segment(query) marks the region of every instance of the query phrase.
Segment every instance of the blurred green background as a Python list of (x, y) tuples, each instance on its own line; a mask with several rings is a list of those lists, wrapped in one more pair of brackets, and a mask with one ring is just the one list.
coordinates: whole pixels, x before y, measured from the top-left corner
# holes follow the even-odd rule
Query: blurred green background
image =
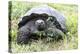
[[(73, 4), (74, 5), (69, 4), (71, 5), (67, 4), (61, 4), (47, 3), (41, 3), (31, 2), (33, 3), (22, 1), (12, 1), (12, 5), (11, 20), (11, 28), (10, 33), (11, 35), (10, 36), (12, 37), (11, 48), (12, 52), (35, 52), (39, 51), (37, 52), (42, 51), (47, 51), (62, 50), (66, 50), (77, 49), (78, 47), (78, 30), (77, 32), (78, 26), (78, 6)], [(41, 5), (45, 4), (46, 4), (54, 8), (66, 16), (66, 22), (67, 28), (69, 32), (67, 34), (69, 35), (65, 36), (66, 37), (62, 40), (58, 41), (53, 41), (45, 42), (48, 40), (42, 39), (44, 40), (40, 40), (34, 41), (28, 44), (24, 45), (18, 45), (16, 42), (17, 32), (18, 28), (17, 30), (18, 26), (17, 25), (19, 21), (20, 16), (22, 16), (29, 10), (33, 7), (36, 6)]]

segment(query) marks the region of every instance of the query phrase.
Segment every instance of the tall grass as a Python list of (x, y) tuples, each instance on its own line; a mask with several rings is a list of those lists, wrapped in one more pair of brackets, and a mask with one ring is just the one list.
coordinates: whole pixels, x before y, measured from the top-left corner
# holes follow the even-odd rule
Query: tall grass
[(77, 49), (78, 47), (78, 33), (77, 35), (78, 31), (77, 33), (78, 22), (77, 24), (78, 20), (78, 15), (77, 17), (78, 14), (77, 5), (73, 5), (59, 4), (48, 3), (47, 5), (48, 5), (54, 8), (65, 15), (66, 17), (66, 23), (68, 31), (67, 35), (63, 37), (65, 38), (64, 39), (59, 41), (50, 41), (46, 39), (34, 41), (34, 40), (28, 44), (24, 45), (18, 45), (16, 42), (17, 32), (17, 28), (18, 26), (17, 25), (19, 21), (20, 17), (21, 16), (25, 14), (30, 8), (36, 6), (37, 5), (44, 4), (42, 3), (35, 3), (23, 2), (19, 1), (17, 2), (13, 1), (12, 3), (12, 7), (11, 20), (11, 29), (10, 34), (11, 32), (12, 41), (11, 48), (12, 52), (32, 52), (43, 51), (47, 51), (62, 50), (66, 50)]

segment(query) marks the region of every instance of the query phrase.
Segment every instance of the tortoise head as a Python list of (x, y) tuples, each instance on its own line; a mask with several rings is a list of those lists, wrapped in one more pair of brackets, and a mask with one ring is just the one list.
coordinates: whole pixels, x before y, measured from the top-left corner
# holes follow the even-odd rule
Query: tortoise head
[(46, 26), (46, 22), (44, 20), (40, 19), (39, 19), (35, 21), (35, 25), (38, 30), (41, 31), (45, 30)]

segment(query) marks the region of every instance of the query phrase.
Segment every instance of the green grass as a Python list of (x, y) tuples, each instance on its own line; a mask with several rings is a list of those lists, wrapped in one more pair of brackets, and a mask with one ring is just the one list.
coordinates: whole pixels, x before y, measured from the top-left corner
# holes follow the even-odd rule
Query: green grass
[(35, 41), (34, 39), (33, 42), (28, 43), (30, 44), (22, 45), (18, 45), (16, 42), (17, 32), (17, 28), (18, 26), (17, 25), (19, 21), (19, 17), (22, 15), (23, 15), (32, 7), (37, 6), (35, 5), (39, 5), (42, 3), (33, 3), (19, 2), (12, 2), (12, 7), (11, 22), (11, 31), (10, 31), (12, 39), (11, 49), (13, 53), (20, 52), (35, 52), (39, 51), (37, 52), (42, 51), (49, 51), (62, 50), (66, 50), (77, 49), (78, 47), (78, 36), (77, 32), (78, 34), (77, 28), (78, 30), (78, 10), (76, 9), (78, 9), (77, 5), (73, 5), (59, 4), (54, 4), (50, 3), (52, 4), (48, 3), (48, 5), (56, 9), (60, 12), (64, 14), (66, 17), (66, 23), (68, 31), (67, 35), (68, 34), (69, 35), (64, 36), (64, 39), (59, 41), (50, 41), (49, 39), (45, 39), (41, 40), (42, 39)]

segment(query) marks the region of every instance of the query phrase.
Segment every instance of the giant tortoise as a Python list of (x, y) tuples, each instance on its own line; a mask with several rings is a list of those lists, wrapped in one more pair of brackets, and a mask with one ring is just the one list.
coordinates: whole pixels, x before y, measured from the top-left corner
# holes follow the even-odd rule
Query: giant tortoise
[(25, 15), (21, 17), (21, 20), (18, 24), (18, 32), (17, 36), (18, 34), (17, 39), (17, 43), (19, 43), (23, 44), (24, 42), (24, 44), (28, 43), (31, 38), (36, 39), (42, 37), (49, 37), (54, 38), (58, 37), (56, 38), (64, 36), (64, 33), (65, 35), (67, 31), (66, 26), (66, 20), (65, 16), (60, 13), (60, 12), (53, 8), (47, 5), (42, 5), (34, 7), (29, 10), (28, 10), (26, 14), (23, 14)]

